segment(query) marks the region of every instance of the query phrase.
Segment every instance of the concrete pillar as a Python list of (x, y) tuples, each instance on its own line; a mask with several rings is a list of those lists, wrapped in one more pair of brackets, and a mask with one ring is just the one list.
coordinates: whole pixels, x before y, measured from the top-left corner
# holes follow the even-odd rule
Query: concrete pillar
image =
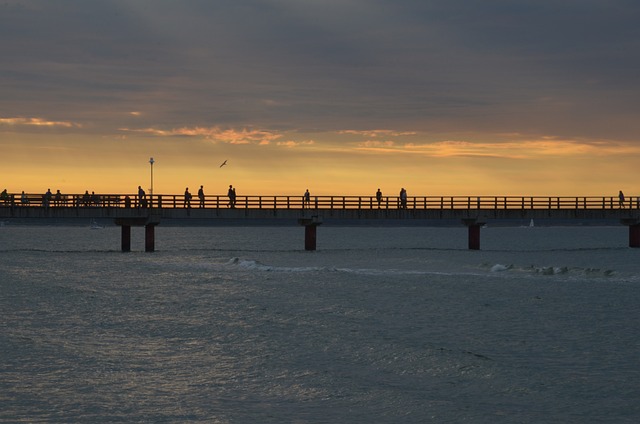
[(629, 225), (629, 247), (636, 248), (640, 248), (640, 224), (637, 224), (633, 225)]
[(305, 226), (305, 250), (310, 251), (316, 251), (316, 238), (317, 224), (310, 224)]
[(127, 225), (121, 225), (121, 248), (122, 252), (130, 252), (131, 248), (131, 226)]
[(147, 224), (146, 226), (145, 224), (145, 251), (148, 252), (154, 252), (155, 248), (155, 225), (151, 224)]
[(300, 218), (298, 221), (299, 224), (305, 226), (305, 250), (310, 251), (316, 251), (316, 236), (317, 226), (323, 222), (322, 217), (318, 216), (312, 216), (305, 218)]
[(468, 225), (468, 248), (471, 250), (480, 250), (480, 224), (475, 224)]

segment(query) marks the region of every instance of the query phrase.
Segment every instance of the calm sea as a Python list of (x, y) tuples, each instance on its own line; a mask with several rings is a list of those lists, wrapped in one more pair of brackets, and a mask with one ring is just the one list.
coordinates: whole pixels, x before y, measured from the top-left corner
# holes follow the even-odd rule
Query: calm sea
[(466, 228), (362, 228), (318, 227), (317, 251), (305, 252), (303, 227), (156, 228), (156, 253), (145, 253), (142, 228), (132, 228), (132, 253), (120, 253), (120, 228), (8, 226), (0, 227), (0, 422), (307, 423), (634, 423), (640, 421), (640, 249), (629, 249), (627, 227), (483, 228), (480, 252), (467, 250)]

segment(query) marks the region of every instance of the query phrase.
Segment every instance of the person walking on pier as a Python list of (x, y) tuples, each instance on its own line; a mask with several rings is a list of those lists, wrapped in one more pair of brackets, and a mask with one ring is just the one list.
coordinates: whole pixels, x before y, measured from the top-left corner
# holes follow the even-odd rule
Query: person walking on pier
[(44, 193), (43, 200), (43, 205), (45, 208), (49, 208), (51, 201), (52, 197), (52, 193), (50, 189), (49, 188), (45, 194)]
[(203, 188), (203, 185), (201, 185), (198, 191), (199, 205), (200, 208), (204, 208), (205, 206), (205, 196)]
[(54, 201), (55, 206), (61, 206), (62, 202), (62, 195), (59, 189), (56, 192), (55, 196)]
[(191, 206), (191, 200), (192, 196), (189, 192), (188, 187), (185, 189), (184, 198), (184, 207), (186, 208), (190, 208)]
[(310, 207), (310, 193), (308, 189), (307, 188), (303, 196), (303, 209), (305, 206)]
[(618, 195), (619, 199), (619, 204), (620, 208), (624, 208), (625, 198), (623, 192), (620, 190)]
[(382, 193), (379, 187), (376, 193), (376, 199), (378, 204), (378, 208), (380, 208), (380, 206), (382, 198)]
[(138, 207), (146, 207), (146, 195), (145, 191), (140, 187), (142, 186), (138, 186)]
[(229, 185), (228, 194), (229, 200), (229, 204), (227, 205), (231, 208), (235, 208), (236, 197), (236, 193), (234, 187), (233, 189), (232, 185)]
[(399, 196), (400, 200), (400, 204), (401, 208), (406, 209), (407, 207), (407, 193), (405, 189), (406, 188), (401, 188), (400, 194)]

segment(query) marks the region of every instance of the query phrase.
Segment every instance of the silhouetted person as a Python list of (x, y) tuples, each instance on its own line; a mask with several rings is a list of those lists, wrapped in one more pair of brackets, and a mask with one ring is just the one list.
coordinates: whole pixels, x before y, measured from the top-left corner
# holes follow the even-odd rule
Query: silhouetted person
[(203, 185), (201, 185), (199, 191), (198, 189), (199, 207), (201, 208), (205, 207), (205, 195), (203, 189)]
[(43, 206), (47, 209), (50, 205), (52, 197), (52, 194), (50, 189), (49, 188), (45, 194), (44, 193), (43, 200)]
[(191, 199), (192, 195), (189, 193), (188, 186), (185, 190), (184, 197), (184, 207), (186, 208), (190, 208), (191, 206)]
[(376, 199), (378, 204), (378, 208), (380, 208), (380, 204), (382, 199), (382, 193), (379, 187), (376, 193)]
[(56, 206), (60, 206), (62, 202), (62, 195), (59, 189), (58, 189), (55, 195), (54, 202), (54, 203)]
[(146, 194), (144, 190), (143, 190), (141, 186), (138, 186), (138, 207), (146, 207)]
[(3, 203), (7, 203), (9, 200), (9, 196), (7, 190), (8, 189), (4, 189), (0, 194), (0, 201), (1, 199)]
[(623, 192), (620, 190), (618, 195), (619, 199), (619, 204), (620, 208), (624, 208), (625, 198)]
[(229, 185), (228, 193), (229, 201), (229, 206), (230, 208), (234, 208), (235, 206), (236, 196), (235, 189), (231, 186), (233, 185)]
[(308, 189), (307, 188), (303, 196), (303, 206), (304, 208), (306, 204), (307, 207), (310, 207), (310, 194)]
[(400, 202), (401, 208), (406, 209), (407, 207), (407, 193), (405, 189), (403, 187), (400, 192)]
[(83, 207), (84, 206), (88, 206), (90, 203), (90, 196), (88, 192), (88, 190), (87, 189), (83, 195), (82, 200)]

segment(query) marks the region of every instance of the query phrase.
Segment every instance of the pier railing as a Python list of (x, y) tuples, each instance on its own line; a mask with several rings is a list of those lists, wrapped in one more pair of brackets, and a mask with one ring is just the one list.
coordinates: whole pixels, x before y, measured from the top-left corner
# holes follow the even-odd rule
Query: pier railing
[(398, 196), (384, 196), (379, 200), (374, 196), (311, 196), (308, 202), (301, 196), (273, 195), (255, 195), (237, 196), (232, 205), (227, 195), (207, 195), (202, 203), (196, 195), (188, 202), (183, 195), (167, 194), (149, 195), (141, 199), (135, 194), (53, 194), (48, 198), (41, 194), (17, 194), (13, 193), (0, 198), (0, 207), (101, 207), (136, 208), (143, 207), (166, 208), (224, 208), (265, 209), (306, 209), (339, 210), (378, 209), (419, 209), (461, 210), (465, 209), (492, 210), (589, 209), (593, 210), (612, 209), (640, 209), (640, 197), (629, 197), (622, 201), (616, 196), (594, 196), (580, 197), (558, 196), (551, 197), (543, 196), (409, 196), (404, 203)]

